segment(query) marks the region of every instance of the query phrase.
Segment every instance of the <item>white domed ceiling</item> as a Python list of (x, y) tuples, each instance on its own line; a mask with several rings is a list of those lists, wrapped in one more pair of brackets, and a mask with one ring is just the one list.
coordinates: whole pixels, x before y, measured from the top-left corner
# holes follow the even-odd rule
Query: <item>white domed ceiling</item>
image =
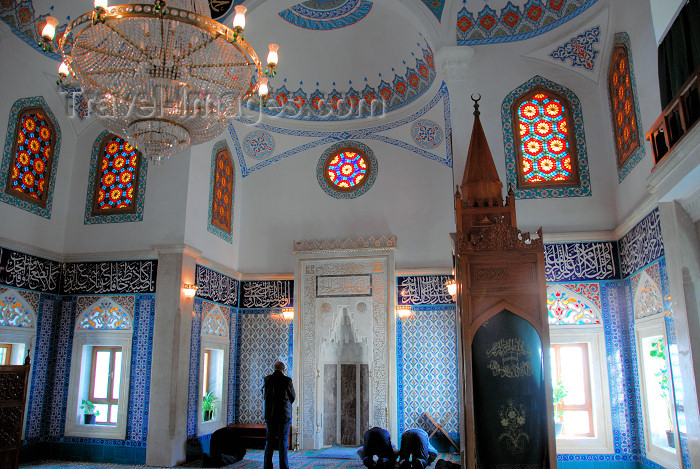
[[(340, 121), (384, 114), (412, 102), (430, 88), (437, 75), (434, 57), (436, 46), (454, 39), (436, 36), (455, 34), (458, 45), (475, 45), (526, 39), (550, 30), (568, 21), (592, 5), (597, 0), (490, 0), (486, 2), (471, 0), (414, 0), (409, 2), (396, 0), (310, 0), (300, 3), (295, 0), (209, 0), (212, 16), (228, 26), (233, 18), (233, 4), (242, 3), (249, 7), (245, 37), (265, 60), (267, 43), (275, 42), (281, 45), (278, 73), (270, 82), (272, 93), (263, 112), (270, 115), (307, 121)], [(91, 9), (92, 1), (56, 2), (52, 0), (0, 0), (0, 18), (29, 45), (37, 49), (38, 27), (49, 13), (60, 20), (59, 33), (65, 26), (68, 17), (74, 18)], [(58, 53), (42, 52), (58, 60)], [(449, 21), (455, 25), (440, 24)], [(185, 3), (192, 0), (176, 0)]]

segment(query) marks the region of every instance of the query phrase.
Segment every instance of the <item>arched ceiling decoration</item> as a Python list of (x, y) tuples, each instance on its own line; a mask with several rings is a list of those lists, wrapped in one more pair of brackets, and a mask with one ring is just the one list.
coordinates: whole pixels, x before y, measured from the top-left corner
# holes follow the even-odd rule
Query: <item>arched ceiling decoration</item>
[(457, 45), (474, 45), (517, 41), (527, 39), (549, 31), (579, 15), (598, 0), (526, 0), (507, 1), (501, 0), (493, 0), (478, 12), (468, 9), (465, 0), (464, 5), (457, 15)]
[(441, 17), (445, 2), (445, 0), (422, 0), (423, 2), (435, 16), (441, 22)]
[[(330, 145), (342, 140), (373, 140), (396, 146), (407, 151), (449, 167), (452, 165), (452, 151), (449, 97), (444, 81), (431, 100), (414, 113), (399, 120), (362, 129), (330, 131), (287, 129), (256, 121), (244, 116), (236, 116), (237, 123), (232, 123), (228, 128), (240, 166), (243, 177), (284, 159), (305, 151)], [(286, 139), (285, 151), (277, 152), (274, 134)], [(424, 125), (418, 127), (413, 124), (418, 121)]]
[(364, 0), (310, 0), (296, 5), (291, 8), (279, 12), (279, 16), (291, 24), (295, 25), (302, 28), (316, 30), (330, 30), (337, 29), (354, 24), (365, 18), (370, 11), (373, 5), (372, 1)]

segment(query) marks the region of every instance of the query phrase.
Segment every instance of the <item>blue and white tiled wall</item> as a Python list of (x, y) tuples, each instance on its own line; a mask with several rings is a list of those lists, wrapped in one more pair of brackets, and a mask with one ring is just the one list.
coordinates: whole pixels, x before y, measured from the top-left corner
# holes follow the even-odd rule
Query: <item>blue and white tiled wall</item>
[[(138, 261), (71, 263), (63, 264), (7, 249), (0, 249), (0, 289), (13, 288), (34, 307), (37, 314), (35, 348), (29, 352), (32, 360), (32, 373), (28, 395), (24, 445), (22, 449), (23, 459), (47, 456), (70, 459), (103, 460), (126, 463), (145, 463), (150, 385), (150, 358), (152, 354), (153, 325), (155, 310), (155, 281), (156, 261)], [(68, 437), (64, 434), (75, 323), (76, 317), (88, 306), (104, 296), (125, 307), (133, 316), (133, 328), (131, 369), (126, 438), (122, 440)]]

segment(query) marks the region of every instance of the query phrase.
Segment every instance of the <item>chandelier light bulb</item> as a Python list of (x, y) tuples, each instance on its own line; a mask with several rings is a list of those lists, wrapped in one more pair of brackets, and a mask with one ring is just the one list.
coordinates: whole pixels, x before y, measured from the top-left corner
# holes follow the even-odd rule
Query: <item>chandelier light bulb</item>
[(262, 77), (259, 82), (258, 89), (258, 93), (261, 97), (265, 97), (269, 94), (268, 83), (268, 79), (264, 77)]
[(106, 10), (108, 6), (108, 0), (94, 0), (94, 6), (95, 10)]
[(268, 45), (269, 49), (267, 60), (267, 66), (271, 69), (276, 68), (278, 61), (278, 55), (279, 45), (272, 43)]
[(58, 20), (51, 16), (46, 17), (46, 23), (42, 30), (41, 34), (42, 38), (48, 39), (49, 40), (53, 40), (55, 33), (55, 29), (58, 24)]
[(240, 5), (235, 6), (235, 15), (233, 21), (233, 29), (239, 33), (243, 31), (245, 27), (245, 14), (247, 10), (246, 6)]
[(64, 60), (59, 66), (58, 71), (59, 76), (63, 78), (67, 77), (70, 72), (70, 69), (68, 65)]
[(448, 294), (454, 297), (457, 293), (457, 287), (455, 279), (451, 279), (446, 282), (446, 285), (448, 293)]

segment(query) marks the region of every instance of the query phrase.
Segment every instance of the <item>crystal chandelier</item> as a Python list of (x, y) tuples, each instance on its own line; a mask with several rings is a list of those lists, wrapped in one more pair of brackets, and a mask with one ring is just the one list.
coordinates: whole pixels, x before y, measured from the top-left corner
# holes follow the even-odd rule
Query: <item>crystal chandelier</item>
[[(263, 104), (268, 94), (267, 81), (276, 71), (278, 46), (270, 43), (266, 69), (261, 63), (256, 53), (243, 36), (246, 7), (237, 5), (232, 29), (211, 19), (206, 0), (159, 0), (152, 3), (136, 3), (108, 6), (106, 0), (94, 0), (94, 11), (83, 14), (69, 24), (58, 41), (60, 52), (64, 59), (59, 68), (59, 83), (68, 85), (74, 78), (79, 82), (95, 116), (108, 130), (126, 139), (157, 164), (192, 145), (207, 141), (219, 135), (238, 111), (243, 101), (257, 96)], [(49, 30), (42, 41), (50, 43), (53, 37)]]

